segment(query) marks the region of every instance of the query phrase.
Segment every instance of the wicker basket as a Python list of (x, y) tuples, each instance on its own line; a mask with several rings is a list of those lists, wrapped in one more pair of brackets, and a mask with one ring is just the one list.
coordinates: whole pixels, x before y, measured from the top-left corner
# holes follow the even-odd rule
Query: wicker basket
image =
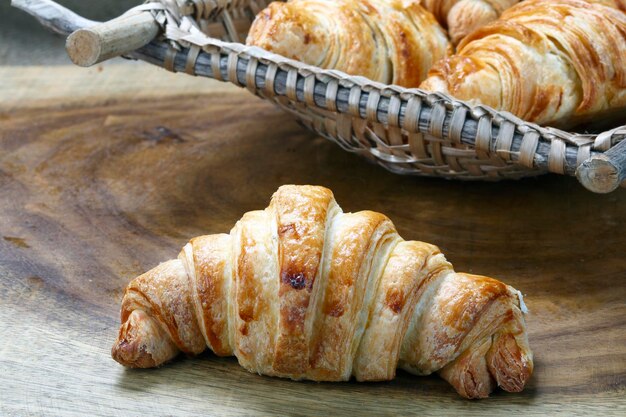
[[(492, 180), (518, 178), (550, 172), (559, 174), (574, 175), (583, 162), (611, 160), (617, 171), (606, 174), (614, 185), (602, 190), (602, 171), (587, 172), (588, 185), (583, 181), (584, 175), (578, 175), (581, 182), (594, 191), (610, 191), (623, 181), (622, 160), (626, 141), (617, 146), (626, 136), (626, 125), (596, 135), (571, 133), (526, 122), (507, 112), (497, 111), (485, 106), (473, 106), (443, 94), (377, 83), (365, 78), (310, 66), (257, 48), (243, 45), (247, 31), (256, 14), (268, 4), (268, 0), (162, 0), (140, 6), (124, 16), (149, 13), (161, 30), (160, 35), (149, 43), (125, 55), (131, 58), (144, 60), (173, 71), (214, 78), (244, 87), (259, 96), (272, 101), (296, 117), (303, 125), (337, 144), (346, 151), (357, 153), (395, 173), (472, 180)], [(48, 26), (66, 34), (85, 26), (85, 20), (47, 0), (39, 0), (63, 15), (53, 22), (48, 18), (39, 17)], [(600, 178), (599, 188), (591, 183)]]

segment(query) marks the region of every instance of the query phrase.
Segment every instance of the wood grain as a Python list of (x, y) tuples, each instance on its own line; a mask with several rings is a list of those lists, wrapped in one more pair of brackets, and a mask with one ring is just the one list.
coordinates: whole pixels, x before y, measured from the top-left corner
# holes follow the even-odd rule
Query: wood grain
[(582, 185), (593, 192), (602, 193), (607, 193), (615, 190), (622, 183), (626, 181), (626, 141), (622, 141), (601, 155), (596, 155), (583, 162), (576, 170), (576, 175)]
[[(144, 96), (134, 98), (114, 87), (141, 81), (145, 67), (124, 66), (124, 71), (80, 72), (63, 67), (20, 85), (0, 81), (0, 89), (22, 96), (0, 109), (0, 415), (77, 415), (363, 415), (485, 415), (489, 414), (532, 415), (625, 415), (626, 406), (626, 261), (622, 252), (626, 244), (626, 192), (593, 196), (570, 178), (550, 176), (505, 183), (465, 183), (395, 176), (309, 133), (270, 104), (241, 91), (207, 85), (201, 94), (148, 94), (171, 81), (167, 72), (143, 82)], [(522, 394), (495, 393), (490, 399), (471, 402), (462, 399), (438, 377), (414, 377), (402, 372), (389, 383), (326, 383), (294, 382), (249, 374), (232, 359), (205, 354), (195, 359), (184, 358), (157, 370), (125, 370), (110, 358), (110, 347), (117, 333), (120, 296), (128, 280), (176, 254), (185, 242), (195, 235), (228, 231), (245, 211), (265, 207), (274, 189), (285, 183), (318, 184), (330, 187), (346, 211), (369, 209), (387, 213), (404, 237), (437, 243), (459, 270), (495, 276), (523, 291), (529, 308), (528, 325), (536, 362), (535, 376)], [(38, 102), (36, 85), (52, 85), (61, 71), (69, 71), (73, 85), (95, 85), (77, 101), (64, 94), (49, 93), (45, 102)], [(20, 78), (20, 69), (1, 69), (4, 80)]]

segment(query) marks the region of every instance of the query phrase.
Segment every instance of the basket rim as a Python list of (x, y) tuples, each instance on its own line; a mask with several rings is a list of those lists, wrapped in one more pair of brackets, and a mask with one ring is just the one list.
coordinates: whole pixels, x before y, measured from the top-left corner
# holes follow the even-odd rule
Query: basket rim
[[(295, 68), (304, 76), (312, 74), (322, 77), (334, 78), (347, 87), (354, 85), (369, 89), (378, 89), (383, 94), (387, 91), (397, 94), (417, 94), (420, 98), (435, 97), (430, 101), (442, 99), (449, 108), (462, 106), (471, 111), (471, 114), (477, 118), (487, 113), (491, 114), (493, 118), (511, 122), (518, 126), (527, 126), (542, 133), (542, 137), (549, 139), (553, 137), (566, 140), (572, 140), (574, 144), (602, 135), (609, 135), (618, 130), (626, 129), (626, 124), (597, 133), (584, 133), (567, 130), (547, 125), (540, 125), (525, 120), (509, 112), (502, 110), (497, 110), (489, 106), (481, 104), (474, 104), (456, 98), (448, 94), (423, 90), (417, 87), (403, 87), (398, 85), (381, 83), (359, 75), (352, 75), (335, 69), (327, 69), (304, 63), (258, 47), (236, 42), (227, 42), (199, 33), (173, 31), (166, 34), (168, 40), (175, 42), (183, 41), (201, 47), (215, 46), (227, 50), (231, 50), (245, 56), (273, 62), (282, 65), (289, 65)], [(196, 20), (202, 19), (207, 20), (215, 19), (220, 13), (231, 11), (235, 9), (244, 10), (250, 7), (252, 3), (261, 3), (257, 0), (209, 0), (211, 7), (199, 10), (196, 3), (191, 3), (185, 0), (176, 0), (180, 15), (191, 16)], [(593, 147), (600, 150), (607, 150), (605, 139)], [(159, 2), (159, 4), (168, 3), (161, 0), (147, 0), (153, 4)], [(187, 33), (192, 36), (187, 37), (182, 33)], [(283, 2), (287, 0), (272, 0)]]
[[(444, 93), (427, 91), (416, 87), (410, 88), (392, 84), (384, 84), (359, 75), (353, 75), (334, 69), (326, 69), (305, 63), (268, 51), (256, 46), (249, 46), (242, 43), (223, 41), (206, 35), (198, 30), (183, 30), (179, 27), (171, 29), (171, 21), (163, 23), (165, 37), (164, 41), (169, 42), (174, 48), (196, 46), (209, 53), (220, 52), (229, 54), (234, 53), (245, 59), (255, 59), (264, 64), (276, 64), (282, 69), (288, 71), (295, 69), (299, 75), (306, 77), (313, 75), (320, 81), (327, 83), (333, 81), (346, 88), (359, 87), (364, 91), (377, 91), (384, 97), (400, 96), (405, 99), (411, 96), (416, 96), (432, 105), (438, 102), (443, 103), (449, 111), (462, 106), (475, 121), (488, 114), (494, 123), (499, 125), (504, 122), (509, 122), (515, 125), (516, 131), (523, 134), (531, 130), (538, 132), (544, 140), (551, 141), (555, 139), (563, 140), (574, 146), (583, 146), (591, 144), (593, 149), (600, 151), (606, 151), (626, 137), (626, 124), (605, 130), (599, 133), (582, 133), (549, 126), (540, 125), (522, 119), (512, 113), (481, 104), (473, 104)], [(235, 9), (243, 10), (249, 8), (253, 0), (212, 0), (213, 10), (203, 9), (202, 16), (198, 16), (198, 9), (183, 0), (178, 10), (187, 17), (207, 19), (213, 19)], [(152, 0), (150, 4), (164, 4)], [(231, 20), (228, 15), (225, 20)]]

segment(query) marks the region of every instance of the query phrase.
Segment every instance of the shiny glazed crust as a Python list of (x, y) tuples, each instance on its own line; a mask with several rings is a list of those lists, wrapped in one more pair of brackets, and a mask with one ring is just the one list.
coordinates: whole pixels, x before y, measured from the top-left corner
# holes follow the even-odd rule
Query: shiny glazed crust
[(624, 1), (540, 0), (527, 0), (505, 11), (500, 19), (471, 33), (458, 46), (457, 54), (441, 61), (433, 67), (421, 87), (426, 90), (443, 92), (475, 104), (481, 103), (499, 110), (508, 111), (527, 121), (565, 128), (611, 109), (626, 107), (626, 17)]
[(401, 239), (388, 217), (374, 212), (342, 213), (330, 190), (322, 187), (289, 185), (278, 189), (266, 210), (246, 213), (230, 233), (193, 238), (184, 248), (178, 258), (161, 264), (129, 283), (122, 304), (120, 332), (111, 352), (114, 359), (126, 366), (144, 368), (159, 366), (182, 352), (194, 356), (208, 347), (218, 355), (235, 355), (244, 368), (261, 374), (319, 381), (343, 381), (354, 375), (358, 381), (392, 380), (398, 367), (423, 376), (437, 371), (465, 398), (483, 398), (497, 386), (512, 392), (521, 391), (532, 373), (533, 365), (518, 291), (494, 279), (455, 272), (436, 245)]
[(418, 0), (295, 0), (288, 2), (275, 2), (259, 13), (252, 25), (246, 43), (305, 63), (323, 68), (340, 70), (352, 75), (358, 75), (387, 84), (415, 87), (426, 78), (429, 69), (435, 62), (451, 53), (452, 49), (445, 32), (432, 15), (420, 5)]

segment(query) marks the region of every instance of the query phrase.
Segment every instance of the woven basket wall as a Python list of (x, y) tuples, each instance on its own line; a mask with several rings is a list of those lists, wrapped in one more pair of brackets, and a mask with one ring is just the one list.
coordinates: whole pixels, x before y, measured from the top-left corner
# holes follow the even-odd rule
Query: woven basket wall
[[(517, 178), (549, 172), (573, 175), (578, 165), (595, 153), (606, 151), (626, 137), (626, 125), (595, 135), (571, 133), (526, 122), (507, 112), (499, 112), (484, 106), (473, 106), (446, 95), (382, 84), (363, 78), (310, 66), (243, 44), (252, 19), (270, 2), (266, 0), (192, 0), (167, 0), (151, 11), (164, 28), (165, 36), (132, 55), (169, 69), (231, 82), (275, 103), (296, 117), (304, 126), (333, 141), (346, 151), (358, 153), (395, 173), (465, 179), (492, 179)], [(190, 22), (202, 31), (190, 29)]]

